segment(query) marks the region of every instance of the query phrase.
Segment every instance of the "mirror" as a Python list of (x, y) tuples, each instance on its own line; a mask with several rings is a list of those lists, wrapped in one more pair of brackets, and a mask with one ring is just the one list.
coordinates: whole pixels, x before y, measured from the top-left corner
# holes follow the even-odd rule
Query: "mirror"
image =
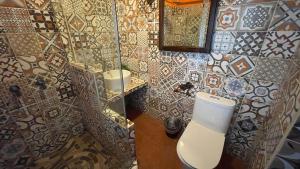
[(160, 0), (159, 9), (159, 50), (175, 51), (192, 52), (196, 52), (209, 53), (211, 48), (211, 42), (215, 19), (217, 3), (217, 0)]

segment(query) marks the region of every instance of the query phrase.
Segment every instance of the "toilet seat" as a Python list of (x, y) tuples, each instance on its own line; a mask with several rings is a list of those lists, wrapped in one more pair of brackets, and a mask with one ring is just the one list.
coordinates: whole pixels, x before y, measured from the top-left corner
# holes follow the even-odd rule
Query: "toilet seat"
[(183, 134), (180, 138), (177, 144), (177, 152), (182, 161), (188, 165), (194, 168), (201, 169), (211, 169), (217, 166), (220, 160), (222, 154), (225, 138), (224, 133), (220, 133), (215, 131), (195, 122), (192, 120), (188, 125), (185, 130)]

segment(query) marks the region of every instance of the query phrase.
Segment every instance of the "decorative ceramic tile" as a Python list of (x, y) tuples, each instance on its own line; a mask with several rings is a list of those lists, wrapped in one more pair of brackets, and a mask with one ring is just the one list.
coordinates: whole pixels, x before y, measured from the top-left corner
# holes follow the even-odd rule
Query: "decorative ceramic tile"
[(274, 117), (267, 121), (266, 128), (266, 156), (267, 160), (270, 160), (271, 156), (277, 147), (280, 141), (283, 136), (282, 128), (281, 127), (280, 120), (276, 117), (274, 115)]
[(249, 77), (253, 71), (255, 66), (255, 61), (253, 57), (253, 59), (244, 55), (240, 55), (238, 56), (237, 56), (233, 59), (230, 62), (228, 67), (231, 73), (235, 75), (236, 76)]
[(137, 45), (137, 36), (136, 32), (129, 32), (128, 35), (128, 43), (131, 45)]
[(68, 60), (66, 56), (66, 53), (62, 52), (58, 52), (60, 53), (50, 53), (45, 55), (45, 58), (47, 62), (50, 69), (51, 70), (62, 70), (65, 66), (67, 64)]
[(300, 32), (286, 32), (281, 31), (277, 32), (269, 32), (266, 37), (262, 47), (260, 56), (264, 57), (277, 58), (281, 58), (288, 59), (293, 58), (296, 50), (300, 42)]
[[(79, 27), (81, 25), (85, 27), (86, 24), (86, 28), (84, 29), (88, 32), (109, 32), (113, 31), (113, 22), (112, 18), (108, 16), (90, 15), (89, 16), (85, 16), (85, 21), (83, 20), (78, 16), (76, 17), (75, 15), (73, 20), (78, 22), (78, 24), (80, 23)], [(68, 19), (70, 20), (72, 18)], [(71, 25), (71, 23), (69, 20), (70, 23)], [(77, 18), (78, 17), (78, 20)], [(85, 22), (86, 20), (86, 23)]]
[(7, 7), (22, 8), (26, 8), (26, 4), (25, 4), (24, 0), (3, 0), (0, 2), (0, 6), (3, 7)]
[(154, 63), (159, 63), (160, 62), (159, 57), (159, 50), (157, 46), (154, 46), (149, 48), (149, 52), (148, 55), (149, 53), (148, 60), (149, 61), (150, 61)]
[(234, 5), (239, 5), (243, 3), (249, 1), (247, 0), (221, 0), (217, 3), (221, 6), (225, 6)]
[(159, 36), (157, 31), (148, 31), (149, 35), (148, 34), (149, 38), (148, 36), (149, 44), (149, 46), (152, 47), (154, 47), (158, 45), (158, 42)]
[(59, 3), (61, 6), (63, 13), (64, 11), (65, 16), (70, 16), (74, 11), (73, 7), (73, 3), (79, 2), (77, 1), (74, 2), (73, 0), (62, 0), (64, 1), (60, 1)]
[[(31, 91), (27, 93), (35, 93), (37, 90), (38, 94), (33, 94), (35, 99), (38, 102), (42, 100), (46, 97), (45, 95), (47, 95), (47, 99), (48, 98), (56, 97), (56, 92), (54, 88), (54, 80), (51, 74), (51, 72), (47, 71), (46, 73), (42, 73), (32, 74), (31, 76), (27, 76), (26, 80), (27, 86)], [(41, 93), (40, 88), (41, 90), (40, 86), (36, 85), (37, 80), (41, 80), (41, 79), (45, 81), (46, 89), (48, 90), (43, 90)]]
[(96, 12), (94, 11), (96, 7), (95, 3), (94, 5), (94, 0), (83, 0), (82, 3), (83, 7), (82, 8), (84, 9), (84, 13), (87, 14), (92, 14)]
[(138, 46), (138, 48), (137, 46), (132, 56), (130, 56), (138, 59), (139, 59), (143, 61), (147, 61), (149, 54), (148, 47), (142, 47)]
[(124, 20), (123, 31), (134, 32), (135, 32), (139, 29), (137, 29), (136, 21), (136, 17), (128, 17), (124, 18)]
[(238, 126), (240, 127), (243, 132), (252, 132), (257, 130), (257, 126), (256, 125), (251, 118), (247, 118), (240, 121), (237, 121)]
[(255, 124), (257, 128), (260, 128), (265, 120), (270, 108), (270, 107), (269, 103), (263, 103), (246, 99), (244, 99), (242, 103), (240, 111), (238, 113), (237, 121), (248, 119), (250, 118)]
[(26, 168), (31, 162), (32, 158), (27, 146), (19, 132), (18, 133), (16, 124), (11, 121), (6, 125), (1, 127), (0, 130), (0, 141), (1, 149), (0, 147), (1, 155), (0, 166), (4, 167), (5, 168)]
[(189, 74), (189, 80), (193, 83), (201, 83), (203, 80), (204, 73), (202, 72), (194, 71), (190, 71)]
[(0, 58), (4, 57), (8, 57), (13, 56), (13, 53), (7, 38), (5, 34), (1, 34), (3, 35), (0, 35)]
[(70, 27), (72, 30), (69, 31), (76, 32), (80, 32), (84, 30), (87, 25), (87, 24), (84, 18), (80, 15), (73, 13), (72, 14), (68, 19), (68, 23)]
[(261, 80), (265, 81), (276, 82), (280, 83), (285, 76), (285, 74), (288, 70), (289, 64), (289, 62), (284, 60), (279, 59), (265, 58), (260, 58), (257, 62), (255, 69), (252, 75), (254, 79)]
[(36, 168), (52, 168), (56, 166), (61, 167), (65, 166), (69, 168), (74, 168), (78, 167), (83, 168), (87, 168), (91, 167), (98, 168), (108, 169), (110, 161), (114, 161), (114, 157), (107, 154), (104, 149), (92, 135), (85, 133), (85, 134), (77, 137), (71, 138), (68, 143), (63, 146), (61, 151), (55, 153), (48, 157), (42, 158), (34, 162)]
[(74, 32), (76, 33), (72, 33), (70, 34), (72, 39), (71, 39), (73, 47), (75, 50), (85, 48), (89, 47), (88, 46), (88, 37), (86, 33), (82, 32)]
[(239, 28), (239, 30), (259, 30), (263, 31), (267, 30), (272, 16), (275, 4), (275, 3), (268, 3), (263, 4), (249, 5), (243, 7), (241, 11), (243, 11), (242, 15), (241, 16), (241, 20)]
[(27, 10), (26, 9), (10, 8), (1, 8), (0, 13), (0, 20), (1, 26), (3, 30), (2, 32), (12, 33), (23, 32), (34, 32), (34, 29), (31, 23), (30, 16)]
[(62, 11), (55, 11), (54, 13), (56, 26), (60, 32), (68, 32), (67, 24), (67, 22), (68, 24), (67, 19)]
[(137, 18), (137, 27), (139, 31), (147, 31), (148, 25), (147, 18), (141, 16)]
[(224, 89), (227, 94), (234, 97), (243, 97), (246, 92), (246, 88), (247, 90), (248, 83), (245, 79), (241, 78), (237, 78), (230, 76), (228, 78), (227, 76), (225, 80), (224, 81)]
[(191, 71), (199, 71), (204, 72), (206, 70), (207, 64), (209, 58), (209, 54), (192, 54), (188, 55), (188, 70)]
[(256, 150), (255, 155), (253, 159), (249, 164), (251, 168), (262, 169), (264, 169), (266, 164), (264, 163), (266, 163), (265, 160), (266, 162), (265, 155), (265, 151), (263, 150), (264, 151), (259, 151), (257, 152)]
[[(74, 32), (76, 33), (72, 33), (71, 36), (73, 40), (72, 42), (74, 46), (74, 42), (75, 44), (76, 49), (80, 49), (77, 47), (84, 46), (84, 48), (100, 48), (104, 46), (108, 47), (109, 46), (111, 45), (110, 41), (112, 41), (111, 38), (112, 38), (110, 34), (108, 33), (100, 33), (96, 32), (92, 33), (92, 32), (87, 33), (81, 32)], [(107, 42), (104, 44), (102, 44), (104, 40), (105, 41)], [(83, 44), (79, 44), (82, 43), (79, 41), (82, 41)]]
[(188, 59), (186, 53), (179, 53), (178, 55), (174, 56), (172, 56), (173, 64), (176, 66), (183, 66), (187, 63)]
[(64, 45), (60, 34), (58, 33), (39, 33), (38, 35), (38, 39), (43, 53), (57, 53), (63, 51), (64, 51)]
[[(56, 132), (59, 134), (73, 135), (77, 135), (80, 133), (82, 133), (80, 125), (76, 125), (78, 124), (82, 124), (81, 121), (82, 119), (80, 109), (79, 109), (75, 107), (66, 106), (65, 104), (58, 104), (56, 105), (50, 105), (45, 107), (42, 113), (44, 119), (46, 123), (47, 128), (52, 132)], [(74, 127), (79, 129), (79, 131), (74, 131)], [(61, 143), (58, 140), (57, 143)]]
[[(96, 38), (95, 45), (94, 45), (97, 49), (97, 47), (107, 48), (111, 48), (115, 49), (115, 41), (114, 37), (115, 38), (113, 33), (111, 32), (102, 32), (100, 33), (96, 33)], [(93, 48), (93, 44), (92, 44), (91, 40), (91, 36), (88, 36), (89, 44), (90, 47)], [(111, 55), (110, 57), (112, 57)]]
[(56, 32), (59, 30), (56, 27), (54, 19), (54, 13), (49, 11), (31, 10), (29, 10), (30, 16), (32, 23), (34, 26), (36, 32)]
[(46, 60), (43, 59), (45, 58), (41, 55), (39, 56), (18, 56), (17, 59), (19, 63), (20, 63), (23, 70), (23, 72), (25, 76), (29, 76), (41, 74), (46, 73), (48, 71), (49, 71)]
[(159, 78), (159, 85), (157, 86), (160, 86), (161, 90), (158, 94), (158, 97), (161, 98), (161, 102), (163, 102), (167, 104), (171, 104), (177, 102), (178, 100), (177, 96), (178, 97), (181, 97), (178, 95), (174, 95), (174, 89), (180, 84), (175, 79), (171, 78), (169, 79), (165, 78), (161, 78), (160, 80)]
[(23, 76), (23, 72), (20, 64), (16, 59), (15, 57), (8, 57), (6, 58), (0, 58), (0, 80), (1, 82), (5, 82), (15, 80), (18, 78), (24, 77)]
[(281, 115), (280, 114), (280, 119), (282, 126), (284, 132), (287, 132), (289, 128), (290, 124), (297, 120), (298, 116), (297, 118), (299, 112), (297, 111), (300, 107), (299, 101), (300, 95), (300, 85), (297, 81), (297, 79), (293, 77), (291, 81), (289, 82), (290, 84), (289, 88), (287, 92), (288, 93), (286, 97), (285, 98), (283, 106), (284, 109)]
[(36, 34), (32, 33), (30, 34), (8, 34), (7, 36), (8, 38), (15, 55), (18, 56), (29, 56), (33, 55), (33, 56), (41, 54), (42, 51), (41, 50)]
[(245, 55), (250, 56), (258, 56), (266, 34), (265, 32), (237, 32), (237, 33), (233, 49), (232, 53), (235, 54)]
[(110, 1), (102, 0), (98, 0), (96, 1), (95, 2), (95, 13), (98, 15), (111, 15), (111, 7), (112, 9), (111, 5), (112, 5)]
[(204, 83), (204, 88), (207, 89), (208, 92), (212, 94), (219, 94), (221, 91), (224, 84), (224, 75), (212, 73), (207, 73), (204, 80), (205, 80)]
[(160, 72), (161, 76), (166, 78), (171, 76), (173, 74), (174, 70), (174, 69), (171, 65), (167, 64), (161, 64), (160, 67)]
[(222, 53), (227, 54), (231, 52), (232, 51), (235, 40), (235, 34), (234, 36), (233, 32), (218, 31), (214, 34), (212, 50), (215, 53)]
[(247, 88), (247, 92), (245, 96), (245, 98), (255, 101), (261, 102), (265, 102), (270, 103), (279, 97), (279, 85), (276, 84), (271, 82), (252, 80), (254, 81), (250, 81), (249, 85)]
[(231, 55), (211, 53), (208, 61), (207, 66), (208, 71), (210, 71), (220, 73), (226, 74), (227, 73), (229, 61), (230, 61), (232, 57)]
[(239, 17), (240, 8), (235, 8), (230, 7), (226, 8), (219, 8), (217, 19), (216, 29), (219, 30), (234, 30), (236, 29)]
[(58, 87), (62, 86), (63, 89), (66, 86), (70, 86), (71, 82), (71, 74), (70, 70), (68, 66), (66, 66), (62, 69), (60, 69), (52, 70), (51, 74), (54, 79), (53, 83)]
[[(44, 142), (50, 142), (50, 138), (49, 132), (45, 126), (44, 122), (45, 123), (40, 114), (36, 114), (41, 112), (42, 111), (38, 109), (38, 106), (30, 106), (30, 107), (22, 109), (18, 109), (12, 112), (11, 111), (11, 115), (14, 119), (19, 125), (19, 131), (20, 129), (22, 135), (31, 148), (34, 152), (33, 153), (35, 157), (38, 157), (43, 153), (41, 148), (46, 148), (46, 143)], [(47, 149), (44, 153), (46, 154), (53, 151), (53, 145)], [(36, 138), (35, 139), (34, 135), (40, 135), (40, 137)], [(36, 153), (39, 152), (39, 154)]]
[(300, 6), (298, 1), (297, 0), (293, 1), (291, 0), (287, 0), (285, 1), (279, 1), (275, 13), (274, 13), (272, 21), (270, 25), (270, 30), (279, 31), (297, 31), (300, 29), (300, 25), (299, 21), (300, 21), (299, 17), (297, 17), (300, 13)]
[[(242, 126), (237, 125), (232, 128), (230, 133), (228, 136), (229, 144), (230, 144), (228, 148), (229, 148), (230, 153), (243, 159), (247, 158), (246, 150), (254, 148), (253, 147), (255, 136), (255, 130), (253, 131), (254, 128), (253, 127), (251, 128), (252, 123), (251, 122), (246, 125), (250, 125), (246, 128), (244, 125), (248, 122), (244, 122), (240, 124)], [(248, 131), (250, 130), (251, 132)]]
[(148, 32), (146, 31), (138, 31), (137, 34), (137, 45), (143, 47), (147, 47), (148, 45)]
[(52, 7), (51, 0), (26, 0), (27, 7), (30, 9), (46, 10), (52, 10)]
[[(21, 78), (17, 79), (12, 80), (14, 81), (8, 81), (4, 83), (6, 84), (1, 86), (3, 86), (1, 89), (1, 93), (3, 93), (2, 100), (2, 101), (6, 106), (5, 111), (6, 109), (9, 114), (12, 110), (15, 110), (25, 106), (37, 103), (37, 100), (41, 99), (39, 98), (41, 97), (37, 97), (36, 90), (32, 88), (32, 87), (28, 85), (27, 79)], [(22, 95), (17, 98), (19, 99), (16, 99), (16, 96), (9, 91), (9, 87), (11, 86), (14, 85), (19, 86), (20, 90), (21, 88)], [(36, 86), (34, 85), (33, 85), (34, 87)]]
[[(88, 131), (92, 133), (96, 138), (102, 142), (105, 149), (109, 152), (115, 153), (122, 157), (121, 159), (125, 160), (124, 157), (132, 157), (131, 151), (132, 147), (130, 146), (133, 144), (128, 142), (128, 138), (126, 136), (128, 132), (127, 128), (124, 128), (115, 121), (114, 115), (110, 115), (112, 111), (107, 111), (110, 109), (105, 109), (105, 112), (103, 113), (98, 112), (99, 108), (99, 101), (94, 87), (90, 86), (87, 92), (81, 93), (85, 95), (81, 95), (82, 99), (81, 105), (87, 108), (85, 110), (86, 116), (83, 117), (83, 121)], [(88, 82), (93, 85), (94, 78), (90, 78), (92, 79)], [(93, 73), (87, 76), (93, 76)], [(101, 106), (105, 108), (105, 105)], [(120, 168), (119, 166), (115, 168)], [(113, 114), (117, 114), (116, 112)], [(126, 158), (126, 162), (128, 159)], [(108, 103), (103, 103), (106, 104)]]
[(185, 81), (187, 73), (187, 64), (180, 66), (174, 68), (173, 78), (178, 81), (186, 82)]

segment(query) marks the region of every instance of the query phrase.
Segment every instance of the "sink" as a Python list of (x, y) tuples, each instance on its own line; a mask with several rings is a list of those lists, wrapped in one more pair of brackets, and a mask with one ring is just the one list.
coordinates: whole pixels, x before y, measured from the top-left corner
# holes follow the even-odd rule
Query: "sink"
[[(116, 92), (121, 91), (122, 87), (121, 80), (120, 70), (118, 69), (116, 70), (112, 70), (104, 72), (104, 81), (106, 89)], [(127, 70), (122, 70), (123, 75), (124, 89), (126, 89), (127, 88), (129, 83), (130, 83), (131, 77), (131, 72)]]

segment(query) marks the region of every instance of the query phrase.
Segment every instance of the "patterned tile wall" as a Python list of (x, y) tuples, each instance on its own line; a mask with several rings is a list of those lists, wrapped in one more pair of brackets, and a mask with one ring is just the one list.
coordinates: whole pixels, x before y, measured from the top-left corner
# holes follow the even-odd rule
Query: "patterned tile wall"
[[(288, 128), (292, 121), (292, 113), (272, 118), (276, 107), (284, 103), (281, 96), (283, 82), (289, 82), (286, 78), (292, 65), (299, 59), (300, 33), (298, 15), (300, 11), (299, 0), (265, 0), (261, 1), (253, 0), (220, 0), (217, 12), (216, 27), (213, 37), (211, 54), (158, 51), (158, 8), (150, 10), (149, 6), (133, 0), (117, 1), (121, 56), (122, 62), (132, 71), (134, 75), (148, 81), (147, 97), (142, 100), (147, 103), (146, 112), (162, 120), (170, 115), (183, 118), (187, 123), (191, 118), (195, 92), (203, 91), (233, 99), (238, 103), (227, 137), (227, 149), (232, 154), (242, 159), (249, 159), (253, 155), (257, 159), (265, 158), (265, 142), (258, 144), (257, 139), (266, 128), (274, 130)], [(173, 92), (177, 85), (188, 82), (193, 82), (192, 98)], [(138, 105), (141, 101), (138, 97), (133, 97)], [(259, 163), (266, 165), (265, 160), (255, 160)], [(268, 138), (282, 138), (279, 136), (269, 136)], [(265, 124), (268, 118), (271, 123)]]
[(120, 65), (118, 62), (115, 40), (116, 38), (114, 30), (114, 26), (112, 8), (112, 1), (104, 0), (85, 0), (81, 1), (65, 0), (56, 0), (52, 3), (54, 7), (54, 15), (58, 21), (57, 27), (52, 27), (53, 31), (60, 30), (65, 35), (64, 42), (67, 54), (70, 62), (80, 63), (93, 69), (102, 69), (105, 71), (113, 69)]
[[(115, 117), (118, 115), (111, 115), (110, 110), (111, 104), (108, 99), (104, 85), (104, 79), (103, 74), (100, 70), (107, 71), (116, 68), (121, 68), (116, 54), (115, 35), (113, 24), (112, 1), (108, 0), (86, 0), (82, 1), (64, 0), (53, 4), (55, 9), (54, 16), (59, 19), (58, 29), (62, 35), (62, 43), (66, 50), (66, 54), (71, 64), (72, 80), (78, 99), (76, 105), (83, 108), (82, 112), (83, 124), (87, 131), (91, 133), (104, 147), (107, 152), (113, 156), (117, 157), (118, 161), (109, 161), (110, 168), (125, 168), (131, 164), (135, 158), (134, 132), (133, 125), (128, 126), (124, 117)], [(141, 43), (136, 41), (136, 37), (132, 36), (133, 43)], [(142, 54), (145, 49), (142, 48), (138, 52)], [(58, 63), (53, 66), (60, 67)], [(118, 107), (124, 106), (119, 103)], [(56, 45), (54, 49), (60, 46)], [(143, 67), (142, 63), (139, 67)], [(60, 63), (65, 63), (62, 60)]]
[[(291, 168), (295, 167), (295, 164), (288, 164), (289, 163), (290, 160), (285, 158), (291, 158), (285, 155), (283, 159), (277, 154), (284, 143), (285, 148), (288, 141), (289, 143), (289, 138), (292, 138), (287, 134), (290, 132), (297, 131), (295, 127), (293, 129), (293, 124), (297, 125), (299, 123), (295, 121), (300, 117), (299, 106), (300, 87), (299, 80), (300, 78), (299, 65), (296, 63), (300, 61), (295, 60), (290, 66), (289, 72), (279, 88), (278, 89), (277, 95), (280, 95), (271, 104), (269, 113), (267, 115), (266, 119), (263, 124), (262, 128), (259, 132), (260, 134), (255, 137), (255, 146), (253, 152), (260, 155), (250, 157), (249, 167), (262, 169), (263, 168), (278, 168), (283, 169), (286, 167), (290, 166)], [(291, 137), (296, 137), (300, 133), (295, 132)], [(299, 152), (298, 149), (290, 151)], [(284, 163), (288, 165), (283, 165), (283, 163)], [(270, 167), (271, 163), (273, 165)], [(285, 138), (288, 136), (288, 139)]]
[[(1, 118), (0, 131), (1, 135), (0, 140), (1, 153), (0, 168), (24, 168), (34, 160), (57, 153), (63, 145), (67, 143), (72, 136), (81, 134), (84, 128), (82, 123), (81, 110), (75, 103), (77, 97), (75, 94), (75, 88), (71, 80), (67, 56), (63, 39), (64, 32), (60, 31), (57, 26), (53, 10), (53, 3), (48, 0), (39, 1), (37, 0), (1, 0), (0, 5), (0, 83), (1, 89), (0, 106)], [(12, 85), (17, 85), (21, 92), (21, 96), (17, 96), (8, 90)], [(37, 80), (45, 80), (46, 89), (37, 85)]]
[(135, 159), (135, 147), (134, 124), (125, 120), (123, 124), (120, 122), (126, 119), (118, 114), (113, 115), (109, 105), (103, 81), (104, 81), (102, 73), (98, 73), (87, 71), (81, 68), (72, 67), (72, 79), (79, 90), (78, 96), (80, 99), (78, 104), (84, 107), (83, 114), (83, 123), (86, 128), (103, 146), (107, 152), (109, 154), (116, 157), (118, 161), (108, 161), (110, 168), (129, 168), (129, 167)]

